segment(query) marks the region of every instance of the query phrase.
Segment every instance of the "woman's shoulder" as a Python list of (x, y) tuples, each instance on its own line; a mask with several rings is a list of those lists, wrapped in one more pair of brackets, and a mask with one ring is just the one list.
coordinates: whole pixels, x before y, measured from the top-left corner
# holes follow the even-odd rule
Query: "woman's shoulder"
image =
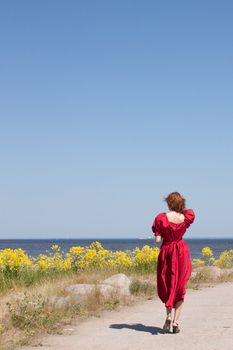
[(194, 210), (190, 208), (191, 209), (186, 209), (181, 212), (186, 216), (187, 215), (191, 215), (195, 216)]
[(152, 226), (152, 230), (155, 234), (155, 236), (160, 235), (162, 234), (164, 225), (164, 215), (167, 213), (160, 213), (156, 215)]
[(159, 223), (162, 223), (163, 222), (165, 218), (166, 212), (161, 212), (157, 214), (155, 218), (155, 221)]
[(193, 224), (194, 218), (195, 220), (195, 215), (194, 210), (190, 208), (191, 209), (187, 209), (183, 210), (183, 212), (181, 213), (183, 213), (185, 218), (185, 222), (190, 225), (192, 222)]
[(167, 212), (161, 212), (157, 214), (156, 218), (159, 219), (163, 219), (165, 217), (166, 213)]

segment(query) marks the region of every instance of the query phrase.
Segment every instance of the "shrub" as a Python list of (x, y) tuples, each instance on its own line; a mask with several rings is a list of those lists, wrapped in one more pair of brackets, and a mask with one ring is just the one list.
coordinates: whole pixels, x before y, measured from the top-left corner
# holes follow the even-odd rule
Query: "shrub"
[(233, 249), (229, 250), (226, 250), (220, 254), (219, 259), (218, 258), (215, 262), (215, 265), (221, 268), (232, 268), (233, 266)]

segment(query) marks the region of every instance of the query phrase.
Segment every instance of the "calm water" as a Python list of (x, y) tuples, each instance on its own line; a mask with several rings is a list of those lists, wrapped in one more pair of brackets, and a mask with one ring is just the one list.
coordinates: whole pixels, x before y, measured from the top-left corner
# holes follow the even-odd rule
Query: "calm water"
[[(37, 256), (42, 253), (46, 253), (46, 251), (50, 249), (51, 245), (57, 244), (61, 247), (63, 252), (65, 253), (73, 246), (77, 245), (84, 246), (88, 245), (95, 240), (100, 242), (106, 249), (117, 250), (122, 250), (133, 249), (137, 246), (141, 248), (142, 246), (147, 245), (154, 247), (155, 245), (154, 239), (100, 239), (34, 239), (10, 240), (0, 240), (0, 249), (9, 248), (21, 248), (27, 251), (30, 256)], [(191, 253), (191, 258), (196, 258), (201, 257), (201, 249), (205, 246), (209, 246), (213, 250), (215, 258), (218, 258), (219, 254), (224, 250), (233, 249), (233, 239), (184, 239), (187, 243), (190, 249)]]

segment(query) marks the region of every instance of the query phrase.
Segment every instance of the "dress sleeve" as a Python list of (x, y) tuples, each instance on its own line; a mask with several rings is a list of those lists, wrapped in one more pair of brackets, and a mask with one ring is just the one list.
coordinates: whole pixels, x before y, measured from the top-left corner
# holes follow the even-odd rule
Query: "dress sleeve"
[(160, 218), (160, 214), (156, 216), (153, 223), (152, 228), (153, 233), (154, 231), (154, 236), (162, 236), (162, 223)]
[(190, 225), (191, 224), (194, 222), (195, 216), (194, 211), (191, 209), (186, 209), (188, 210), (184, 210), (183, 213), (185, 218), (184, 220), (186, 224), (187, 229)]

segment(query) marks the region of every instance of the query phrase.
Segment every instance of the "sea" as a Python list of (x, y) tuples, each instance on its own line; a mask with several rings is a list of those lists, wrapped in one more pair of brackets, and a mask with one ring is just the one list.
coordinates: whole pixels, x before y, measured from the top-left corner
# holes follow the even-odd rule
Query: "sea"
[[(50, 249), (52, 245), (56, 244), (60, 246), (63, 253), (67, 253), (72, 246), (89, 246), (92, 242), (97, 241), (101, 243), (105, 249), (114, 250), (121, 250), (125, 251), (134, 249), (136, 247), (142, 248), (144, 245), (148, 245), (152, 247), (156, 246), (160, 247), (161, 243), (156, 245), (154, 238), (150, 239), (141, 239), (137, 238), (131, 239), (132, 238), (124, 239), (112, 239), (100, 238), (84, 239), (78, 238), (80, 239), (0, 239), (0, 249), (10, 248), (12, 249), (21, 248), (27, 252), (29, 256), (33, 257), (37, 257), (41, 254), (46, 254), (52, 249)], [(182, 239), (188, 244), (191, 254), (191, 258), (199, 258), (202, 256), (201, 253), (202, 248), (206, 246), (210, 247), (213, 251), (214, 257), (218, 258), (220, 253), (226, 250), (233, 249), (233, 238), (222, 239), (214, 239), (210, 238), (206, 239), (202, 238), (203, 239)]]

